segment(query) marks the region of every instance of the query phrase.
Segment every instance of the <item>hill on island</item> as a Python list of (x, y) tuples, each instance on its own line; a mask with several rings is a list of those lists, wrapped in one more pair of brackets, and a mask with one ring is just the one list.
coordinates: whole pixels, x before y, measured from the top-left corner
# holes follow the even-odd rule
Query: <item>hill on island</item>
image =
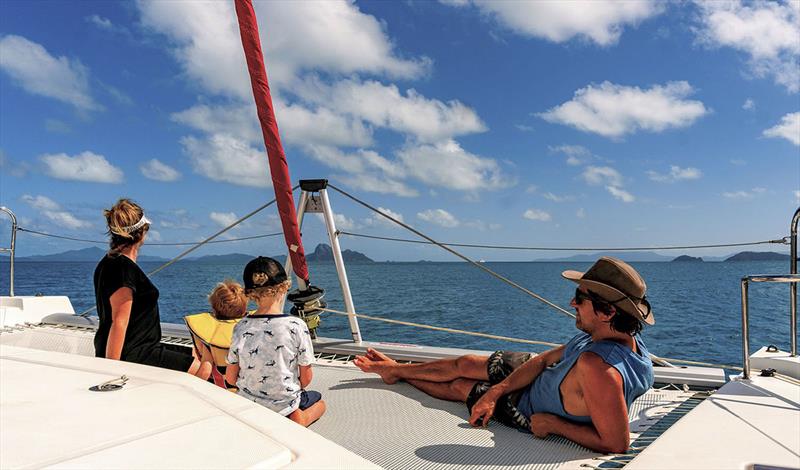
[[(45, 255), (36, 255), (14, 258), (18, 262), (99, 262), (108, 250), (94, 246), (87, 248), (66, 251), (60, 253)], [(184, 259), (179, 262), (189, 262), (219, 264), (239, 264), (243, 265), (255, 257), (255, 255), (240, 253), (230, 253), (232, 254), (210, 255)], [(333, 253), (331, 247), (326, 244), (319, 244), (314, 251), (306, 256), (308, 262), (333, 262)], [(352, 263), (370, 263), (374, 261), (362, 253), (350, 250), (344, 250), (342, 254), (345, 262)], [(137, 259), (138, 262), (167, 262), (169, 258), (141, 254)], [(272, 255), (271, 257), (282, 263), (286, 261), (286, 255)], [(0, 256), (0, 260), (8, 258)]]
[(538, 259), (535, 261), (573, 262), (593, 262), (603, 256), (618, 258), (626, 262), (664, 262), (671, 261), (673, 257), (661, 255), (651, 251), (633, 251), (631, 252), (600, 252), (589, 254), (581, 254), (568, 257), (555, 258), (551, 259)]
[(702, 262), (704, 261), (702, 257), (694, 257), (686, 255), (681, 255), (672, 260), (672, 262)]
[[(331, 246), (324, 244), (318, 244), (313, 253), (307, 253), (306, 256), (307, 261), (312, 262), (334, 262), (333, 252)], [(359, 252), (347, 249), (342, 251), (342, 256), (345, 263), (373, 263), (374, 261), (365, 255)]]
[(734, 255), (724, 260), (727, 261), (782, 261), (790, 259), (790, 255), (774, 252), (755, 252), (745, 251)]

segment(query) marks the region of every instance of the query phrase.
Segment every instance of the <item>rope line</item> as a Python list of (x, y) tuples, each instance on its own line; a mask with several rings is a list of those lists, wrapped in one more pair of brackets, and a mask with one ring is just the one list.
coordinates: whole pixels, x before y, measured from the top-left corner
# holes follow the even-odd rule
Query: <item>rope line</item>
[(455, 243), (438, 243), (427, 241), (380, 236), (356, 233), (339, 230), (340, 234), (356, 237), (410, 243), (423, 244), (439, 244), (444, 246), (491, 249), (510, 250), (545, 251), (628, 251), (661, 250), (695, 249), (746, 246), (766, 244), (788, 244), (788, 237), (779, 239), (749, 242), (721, 244), (676, 246), (627, 247), (605, 248), (607, 247), (588, 248), (566, 247), (537, 247), (502, 245), (490, 245)]
[[(18, 227), (17, 230), (42, 236), (67, 240), (105, 245), (109, 243), (107, 240), (103, 241), (77, 238), (47, 233), (21, 227)], [(282, 232), (273, 233), (229, 239), (208, 241), (209, 244), (234, 242), (239, 241), (263, 238), (272, 237), (282, 235)], [(147, 244), (151, 246), (189, 246), (199, 242), (148, 242)]]
[(518, 289), (532, 297), (546, 304), (571, 318), (575, 318), (575, 315), (570, 312), (524, 287), (509, 279), (495, 272), (482, 264), (475, 261), (447, 246), (431, 238), (410, 226), (381, 211), (376, 208), (335, 186), (329, 183), (328, 186), (344, 196), (384, 217), (447, 251), (500, 280)]
[[(541, 345), (553, 347), (559, 346), (562, 344), (541, 341), (510, 337), (450, 328), (391, 319), (362, 314), (352, 313), (355, 317), (395, 324), (451, 333), (474, 336), (519, 343)], [(328, 308), (318, 308), (321, 310), (339, 315), (349, 316), (350, 313)]]
[[(369, 315), (357, 313), (352, 313), (353, 316), (370, 320), (431, 330), (486, 338), (517, 343), (540, 345), (555, 347), (561, 346), (561, 343), (557, 343), (511, 337), (451, 328), (404, 321)], [(677, 363), (721, 368), (742, 371), (741, 367), (723, 364), (719, 364), (661, 357), (651, 354), (653, 361), (664, 361)], [(349, 312), (328, 308), (318, 308), (320, 310), (338, 315), (349, 316)]]
[[(207, 238), (184, 251), (169, 261), (163, 264), (157, 268), (147, 273), (147, 277), (152, 276), (171, 265), (202, 246), (210, 242), (215, 238), (219, 236), (266, 208), (275, 203), (278, 199), (273, 199), (273, 200), (261, 206), (240, 218)], [(94, 306), (79, 314), (83, 318), (98, 307)], [(293, 190), (297, 188), (296, 185)]]

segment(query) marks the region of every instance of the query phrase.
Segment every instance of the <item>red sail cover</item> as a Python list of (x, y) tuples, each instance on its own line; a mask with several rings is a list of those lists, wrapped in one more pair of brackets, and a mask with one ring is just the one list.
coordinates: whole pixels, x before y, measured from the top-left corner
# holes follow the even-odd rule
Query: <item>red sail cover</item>
[(280, 139), (263, 58), (256, 16), (251, 0), (235, 0), (235, 7), (240, 29), (241, 38), (246, 58), (259, 119), (268, 156), (269, 165), (285, 240), (288, 247), (294, 271), (297, 276), (308, 284), (309, 276), (300, 234), (293, 197), (291, 181), (285, 154)]

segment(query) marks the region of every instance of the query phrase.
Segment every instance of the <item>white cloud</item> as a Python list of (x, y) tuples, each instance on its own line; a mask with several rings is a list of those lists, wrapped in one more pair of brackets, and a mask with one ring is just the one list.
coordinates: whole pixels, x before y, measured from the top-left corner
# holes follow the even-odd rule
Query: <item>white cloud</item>
[(41, 195), (36, 196), (26, 195), (28, 194), (22, 196), (22, 200), (29, 205), (34, 208), (38, 210), (51, 211), (60, 210), (60, 205), (51, 199)]
[(741, 109), (748, 110), (754, 110), (756, 106), (755, 102), (752, 98), (747, 98), (743, 104)]
[(216, 224), (221, 227), (227, 227), (232, 224), (240, 218), (233, 212), (211, 212), (208, 217)]
[(584, 208), (579, 208), (576, 212), (576, 217), (581, 218), (585, 218), (586, 214), (586, 212)]
[(795, 203), (800, 204), (800, 190), (795, 190), (792, 192), (795, 200)]
[[(368, 226), (378, 226), (399, 227), (396, 223), (379, 214), (373, 212), (371, 216), (364, 220), (364, 224)], [(402, 214), (380, 206), (376, 209), (381, 212), (401, 222), (405, 222)]]
[(417, 179), (432, 186), (458, 190), (469, 191), (482, 189), (493, 190), (512, 186), (517, 183), (513, 177), (503, 174), (495, 160), (477, 156), (466, 151), (456, 142), (452, 140), (435, 144), (407, 145), (396, 153), (405, 166), (407, 173)]
[(454, 228), (460, 226), (460, 221), (450, 213), (442, 209), (430, 209), (417, 213), (417, 217), (421, 220), (447, 228)]
[(114, 29), (113, 23), (109, 19), (100, 16), (96, 14), (86, 17), (86, 21), (96, 26), (101, 29), (108, 30), (110, 31)]
[(532, 220), (546, 222), (551, 220), (551, 215), (545, 211), (531, 208), (526, 210), (523, 214), (523, 217), (527, 219)]
[(159, 224), (161, 227), (173, 229), (194, 230), (200, 228), (200, 226), (186, 209), (178, 209), (158, 214)]
[(105, 157), (89, 151), (86, 151), (72, 157), (64, 153), (43, 155), (39, 157), (45, 166), (45, 172), (50, 176), (58, 179), (104, 183), (118, 183), (123, 181), (123, 171), (110, 164)]
[(543, 194), (544, 198), (558, 203), (563, 202), (573, 201), (575, 198), (575, 196), (569, 195), (560, 196), (552, 193), (548, 192)]
[(150, 241), (157, 242), (161, 242), (162, 240), (162, 236), (160, 232), (152, 228), (152, 225), (151, 227), (147, 233), (147, 237)]
[(701, 26), (696, 30), (700, 41), (716, 47), (729, 47), (747, 54), (749, 71), (757, 77), (770, 77), (777, 83), (791, 92), (800, 92), (800, 30), (800, 4), (795, 0), (776, 2), (759, 0), (745, 3), (739, 0), (723, 2), (698, 1)]
[(739, 200), (752, 199), (761, 194), (765, 193), (767, 189), (760, 187), (754, 187), (750, 191), (742, 190), (727, 192), (723, 192), (722, 196), (728, 199)]
[(19, 36), (13, 35), (6, 35), (0, 39), (0, 68), (8, 74), (14, 81), (18, 85), (31, 94), (52, 98), (71, 105), (82, 111), (90, 111), (102, 109), (92, 98), (89, 91), (88, 70), (76, 59), (71, 60), (64, 56), (54, 57), (41, 45)]
[(225, 182), (237, 185), (257, 187), (271, 187), (271, 181), (266, 153), (250, 146), (245, 142), (231, 136), (223, 134), (214, 134), (205, 139), (198, 139), (194, 137), (185, 137), (181, 139), (184, 151), (189, 157), (196, 172), (212, 180)]
[(386, 128), (398, 132), (411, 135), (423, 142), (432, 142), (467, 134), (486, 131), (486, 127), (474, 111), (457, 100), (446, 102), (426, 98), (410, 88), (403, 94), (396, 85), (385, 85), (376, 81), (342, 80), (330, 86), (325, 85), (316, 80), (307, 80), (297, 89), (298, 93), (306, 99), (317, 104), (329, 106), (341, 113), (347, 114), (363, 120), (374, 126)]
[(351, 154), (332, 147), (311, 145), (306, 149), (310, 156), (328, 166), (345, 172), (344, 174), (336, 175), (336, 179), (350, 186), (357, 187), (362, 190), (406, 197), (418, 196), (418, 192), (401, 181), (408, 175), (402, 164), (391, 161), (371, 150), (359, 150)]
[(693, 167), (681, 168), (675, 165), (670, 165), (670, 172), (666, 174), (659, 173), (655, 171), (648, 171), (647, 173), (650, 179), (654, 181), (671, 183), (676, 181), (698, 179), (702, 176), (702, 172), (698, 169)]
[[(546, 39), (553, 42), (564, 42), (576, 37), (586, 38), (601, 46), (607, 46), (617, 43), (625, 25), (635, 25), (644, 20), (659, 13), (661, 9), (656, 2), (649, 0), (626, 2), (608, 0), (536, 1), (516, 1), (472, 0), (472, 4), (476, 5), (482, 12), (495, 18), (502, 24), (518, 34)], [(449, 0), (442, 2), (453, 6), (464, 6), (469, 4), (467, 0), (453, 1)]]
[(779, 138), (783, 138), (791, 142), (795, 145), (800, 146), (800, 112), (793, 113), (789, 113), (782, 117), (781, 123), (770, 128), (764, 131), (763, 135), (767, 137)]
[(615, 186), (608, 185), (606, 188), (608, 192), (612, 194), (616, 198), (624, 202), (629, 203), (635, 201), (635, 197), (631, 194), (623, 189)]
[(588, 166), (581, 175), (586, 182), (593, 185), (598, 185), (607, 184), (615, 186), (622, 186), (622, 175), (616, 170), (610, 167), (606, 167)]
[(634, 196), (622, 188), (623, 180), (622, 175), (616, 170), (610, 167), (605, 167), (587, 166), (581, 176), (586, 182), (592, 185), (603, 185), (608, 192), (614, 197), (627, 203), (635, 200)]
[(81, 229), (91, 227), (91, 223), (87, 221), (79, 219), (69, 212), (62, 210), (59, 204), (51, 199), (41, 195), (33, 196), (25, 194), (21, 197), (22, 201), (26, 203), (36, 210), (51, 222), (61, 227), (73, 230)]
[(156, 159), (152, 159), (139, 166), (140, 170), (145, 177), (153, 180), (165, 182), (170, 182), (178, 180), (181, 176), (181, 175), (178, 171)]
[(538, 115), (549, 122), (568, 125), (582, 131), (595, 133), (606, 137), (617, 138), (639, 131), (660, 132), (670, 128), (677, 128), (689, 126), (708, 112), (702, 102), (683, 99), (693, 93), (692, 87), (686, 81), (670, 82), (663, 86), (657, 85), (645, 90), (640, 88), (617, 85), (606, 81), (599, 85), (590, 85), (575, 92), (573, 99)]
[[(281, 139), (288, 144), (303, 145), (313, 144), (343, 146), (369, 146), (372, 142), (371, 130), (359, 120), (339, 114), (320, 106), (315, 111), (298, 104), (284, 104), (280, 99), (274, 99), (276, 115), (280, 117)], [(219, 106), (198, 105), (171, 115), (172, 120), (209, 134), (222, 133), (236, 137), (250, 143), (262, 142), (262, 135), (255, 107), (250, 104)]]
[(525, 193), (529, 194), (533, 194), (537, 192), (538, 188), (536, 185), (530, 185), (525, 189)]
[(567, 157), (566, 164), (573, 166), (584, 164), (591, 160), (593, 157), (592, 153), (587, 149), (579, 145), (562, 145), (558, 146), (553, 146), (549, 147), (550, 152), (561, 153)]
[[(337, 230), (351, 230), (355, 229), (359, 227), (357, 223), (352, 219), (347, 217), (343, 214), (339, 213), (333, 213), (334, 223)], [(323, 225), (325, 224), (324, 215), (320, 213), (315, 214), (320, 221)]]
[[(431, 62), (425, 58), (406, 60), (398, 57), (382, 25), (375, 17), (362, 13), (356, 4), (342, 0), (321, 2), (260, 2), (255, 5), (265, 54), (269, 59), (269, 77), (274, 84), (288, 84), (302, 71), (317, 70), (341, 74), (362, 72), (406, 78), (418, 77), (427, 72)], [(233, 4), (226, 2), (156, 2), (138, 1), (138, 6), (145, 26), (170, 38), (175, 46), (173, 53), (188, 75), (207, 91), (248, 99), (251, 94)]]

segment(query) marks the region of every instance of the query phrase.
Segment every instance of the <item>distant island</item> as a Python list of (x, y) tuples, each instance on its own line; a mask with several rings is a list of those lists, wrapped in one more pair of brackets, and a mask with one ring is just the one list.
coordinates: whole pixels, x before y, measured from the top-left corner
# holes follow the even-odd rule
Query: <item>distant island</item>
[[(332, 247), (326, 244), (319, 244), (313, 253), (306, 253), (306, 260), (309, 262), (319, 262), (323, 263), (334, 262)], [(359, 252), (347, 249), (342, 251), (342, 257), (345, 263), (373, 263), (374, 261), (365, 255)]]
[(755, 252), (745, 251), (734, 255), (724, 260), (727, 262), (730, 261), (781, 261), (790, 259), (790, 255), (774, 252)]
[(563, 262), (595, 262), (599, 257), (606, 256), (617, 258), (627, 262), (667, 262), (672, 260), (673, 257), (661, 255), (651, 251), (642, 251), (620, 252), (612, 251), (614, 252), (598, 252), (590, 254), (581, 254), (572, 256), (549, 259), (538, 259), (534, 261)]
[[(107, 250), (95, 246), (87, 248), (72, 250), (50, 255), (36, 255), (14, 258), (18, 262), (97, 262), (105, 256)], [(243, 265), (255, 257), (255, 255), (239, 253), (218, 255), (209, 255), (191, 258), (184, 258), (179, 262), (187, 262), (217, 264), (239, 264)], [(326, 244), (319, 244), (313, 252), (306, 255), (307, 261), (324, 263), (333, 261), (333, 253), (331, 247)], [(350, 263), (371, 263), (375, 261), (360, 252), (345, 249), (342, 253), (344, 261)], [(141, 254), (137, 259), (138, 262), (168, 262), (169, 258)], [(286, 255), (270, 255), (281, 263), (285, 263)], [(0, 261), (8, 260), (8, 256), (0, 256)]]
[[(664, 256), (651, 251), (639, 251), (637, 252), (602, 252), (557, 258), (530, 260), (534, 262), (593, 262), (601, 256), (611, 256), (627, 262), (665, 262), (772, 261), (788, 261), (789, 255), (776, 252), (754, 252), (748, 251), (726, 256), (709, 256), (701, 258), (684, 255), (674, 257)], [(91, 247), (47, 255), (17, 256), (15, 261), (22, 262), (98, 262), (105, 254), (107, 250), (99, 247)], [(210, 255), (182, 259), (180, 262), (190, 262), (214, 264), (239, 264), (243, 265), (256, 255), (237, 253), (230, 254)], [(317, 245), (313, 252), (306, 252), (306, 260), (313, 263), (330, 263), (334, 261), (332, 248), (325, 243)], [(362, 253), (348, 249), (342, 252), (345, 263), (374, 263), (375, 261)], [(143, 254), (138, 257), (138, 262), (168, 262), (169, 258)], [(268, 255), (285, 264), (286, 254)], [(9, 256), (3, 252), (0, 256), (0, 262), (7, 262)], [(418, 260), (417, 263), (430, 263), (435, 261)]]
[(701, 257), (694, 257), (686, 255), (681, 255), (672, 260), (671, 262), (703, 262), (703, 258)]

